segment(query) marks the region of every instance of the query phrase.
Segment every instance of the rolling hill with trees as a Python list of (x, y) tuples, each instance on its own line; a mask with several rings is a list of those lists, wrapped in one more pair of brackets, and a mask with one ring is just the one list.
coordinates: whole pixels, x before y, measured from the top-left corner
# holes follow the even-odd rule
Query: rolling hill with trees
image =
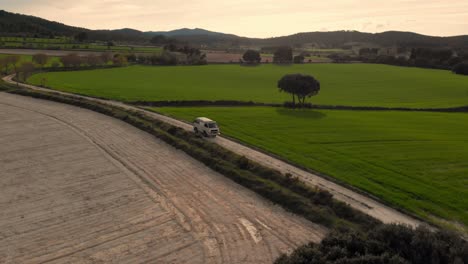
[(382, 46), (427, 47), (435, 48), (440, 47), (450, 47), (456, 49), (468, 49), (468, 35), (445, 37), (428, 36), (410, 32), (391, 31), (379, 33), (369, 33), (353, 31), (311, 32), (299, 33), (287, 36), (268, 38), (263, 39), (242, 37), (236, 35), (210, 31), (198, 28), (192, 29), (185, 28), (169, 31), (153, 31), (145, 32), (128, 28), (113, 30), (92, 30), (84, 28), (71, 26), (32, 16), (12, 13), (0, 9), (0, 34), (6, 36), (48, 37), (59, 36), (75, 37), (79, 34), (89, 40), (98, 41), (119, 41), (131, 43), (149, 43), (152, 37), (161, 35), (175, 39), (195, 45), (220, 46), (235, 46), (244, 45), (267, 46), (276, 46), (283, 45), (298, 46), (312, 43), (321, 47), (340, 48), (349, 43), (368, 43)]

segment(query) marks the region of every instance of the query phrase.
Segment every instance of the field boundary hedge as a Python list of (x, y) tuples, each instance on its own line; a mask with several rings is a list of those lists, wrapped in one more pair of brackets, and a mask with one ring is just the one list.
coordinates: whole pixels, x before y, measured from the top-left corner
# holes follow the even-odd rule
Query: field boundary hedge
[(330, 228), (344, 226), (360, 230), (364, 230), (381, 222), (357, 210), (342, 202), (335, 200), (329, 192), (316, 188), (312, 188), (306, 185), (297, 178), (289, 174), (284, 175), (277, 171), (263, 166), (244, 157), (205, 140), (194, 134), (177, 127), (150, 117), (142, 111), (134, 111), (93, 101), (87, 99), (74, 97), (51, 92), (36, 91), (12, 86), (2, 83), (3, 88), (10, 93), (69, 104), (101, 113), (119, 119), (144, 131), (164, 141), (168, 144), (183, 151), (200, 162), (237, 183), (251, 190), (291, 212), (298, 214), (311, 221)]
[(331, 110), (340, 110), (363, 111), (402, 111), (425, 112), (468, 112), (468, 105), (464, 106), (445, 108), (419, 108), (397, 107), (360, 106), (332, 105), (318, 105), (306, 104), (303, 106), (298, 105), (294, 106), (289, 102), (282, 103), (262, 103), (250, 101), (222, 100), (216, 100), (212, 101), (206, 100), (169, 100), (167, 101), (128, 101), (126, 103), (138, 106), (149, 107), (192, 107), (215, 106), (258, 106), (283, 107), (293, 109), (308, 109)]
[(166, 101), (130, 101), (126, 103), (138, 106), (153, 107), (175, 107), (198, 106), (266, 106), (279, 107), (283, 104), (269, 103), (261, 103), (250, 101), (225, 100), (217, 100), (213, 101), (207, 100), (170, 100)]

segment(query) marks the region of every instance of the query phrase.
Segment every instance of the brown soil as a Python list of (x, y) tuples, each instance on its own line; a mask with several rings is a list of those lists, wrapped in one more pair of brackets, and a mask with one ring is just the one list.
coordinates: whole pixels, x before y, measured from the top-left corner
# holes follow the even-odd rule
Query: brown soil
[(0, 93), (0, 243), (0, 263), (169, 263), (270, 263), (280, 254), (309, 241), (319, 241), (327, 231), (323, 228), (285, 211), (201, 164), (190, 157), (142, 131), (121, 121), (87, 110), (63, 104), (3, 93)]

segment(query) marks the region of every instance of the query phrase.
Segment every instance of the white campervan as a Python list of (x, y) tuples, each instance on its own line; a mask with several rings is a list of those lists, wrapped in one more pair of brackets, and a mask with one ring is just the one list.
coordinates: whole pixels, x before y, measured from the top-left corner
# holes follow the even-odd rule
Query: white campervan
[(205, 136), (208, 137), (215, 137), (220, 134), (220, 130), (216, 122), (212, 120), (205, 117), (197, 117), (193, 123), (193, 125), (195, 133), (200, 133)]

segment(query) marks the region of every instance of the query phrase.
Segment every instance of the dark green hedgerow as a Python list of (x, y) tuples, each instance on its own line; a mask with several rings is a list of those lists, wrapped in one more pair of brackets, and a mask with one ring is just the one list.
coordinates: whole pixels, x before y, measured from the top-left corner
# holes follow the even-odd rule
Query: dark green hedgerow
[[(7, 84), (0, 79), (0, 91), (10, 91), (16, 89), (11, 85)], [(0, 76), (1, 78), (1, 74)]]
[(333, 230), (318, 244), (309, 243), (298, 248), (289, 255), (282, 255), (276, 260), (276, 264), (324, 263), (329, 264), (459, 264), (468, 263), (468, 243), (455, 234), (445, 231), (432, 231), (420, 226), (416, 230), (403, 226), (383, 224), (362, 232), (358, 232), (350, 230)]
[(354, 209), (342, 202), (333, 199), (331, 194), (318, 188), (313, 189), (307, 186), (299, 180), (291, 175), (283, 175), (277, 171), (260, 165), (246, 158), (203, 139), (192, 133), (150, 117), (141, 111), (134, 111), (89, 100), (50, 92), (35, 91), (24, 89), (13, 89), (10, 93), (18, 94), (70, 104), (95, 111), (124, 121), (159, 138), (174, 147), (183, 151), (212, 169), (224, 175), (237, 183), (250, 189), (262, 196), (292, 212), (303, 216), (311, 221), (328, 227), (347, 226), (353, 228), (364, 229), (380, 224), (377, 220), (361, 212)]

